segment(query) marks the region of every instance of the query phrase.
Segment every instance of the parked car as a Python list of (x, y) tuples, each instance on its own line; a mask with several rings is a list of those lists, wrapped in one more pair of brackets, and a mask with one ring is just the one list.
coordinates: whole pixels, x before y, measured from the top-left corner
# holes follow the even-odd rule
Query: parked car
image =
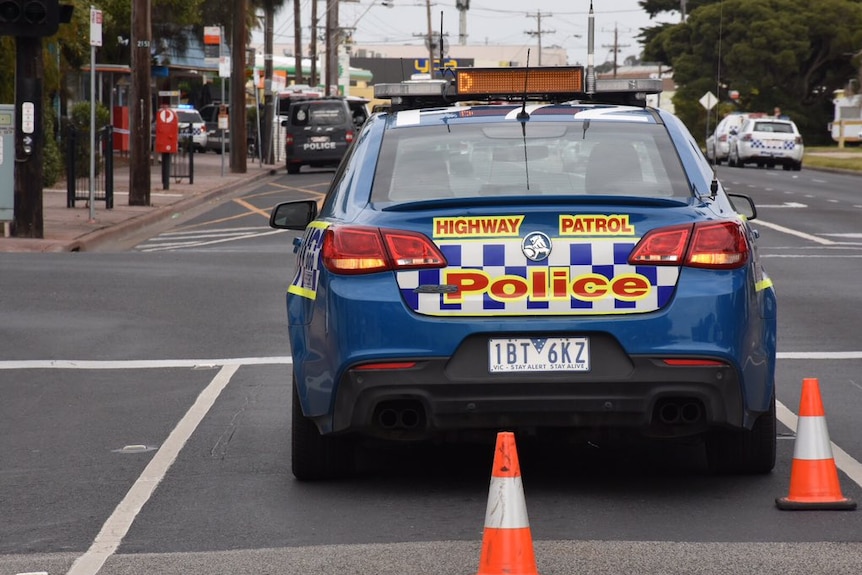
[[(218, 125), (218, 117), (222, 109), (222, 104), (214, 103), (216, 104), (209, 104), (201, 108), (201, 114), (205, 121), (207, 126), (207, 141), (206, 148), (221, 155), (223, 148), (226, 153), (230, 152), (230, 127), (232, 120), (230, 116), (230, 105), (226, 103), (223, 107), (228, 116), (228, 130), (219, 130)], [(248, 120), (252, 111), (254, 110), (254, 105), (246, 107), (247, 134), (246, 138), (249, 157), (255, 157), (255, 145), (257, 130), (256, 122), (253, 126)]]
[(748, 119), (736, 133), (732, 143), (728, 162), (730, 166), (743, 167), (747, 164), (755, 164), (759, 167), (771, 168), (780, 164), (784, 170), (801, 170), (804, 153), (803, 139), (795, 123), (790, 120), (764, 117)]
[(310, 198), (279, 204), (271, 212), (270, 226), (301, 233), (293, 242), (297, 261), (286, 295), (288, 333), (292, 354), (292, 470), (297, 479), (312, 480), (350, 474), (367, 441), (402, 442), (488, 440), (503, 428), (547, 441), (611, 442), (632, 436), (702, 442), (710, 468), (719, 473), (767, 473), (775, 464), (776, 297), (755, 247), (754, 204), (747, 196), (727, 194), (682, 121), (666, 111), (647, 107), (643, 95), (660, 91), (660, 80), (627, 80), (625, 87), (599, 80), (589, 97), (577, 88), (585, 85), (581, 67), (459, 69), (447, 80), (375, 85), (375, 98), (392, 100), (389, 110), (371, 115), (347, 152), (322, 202)]
[(715, 164), (719, 165), (728, 159), (731, 144), (735, 136), (735, 132), (739, 130), (747, 119), (751, 117), (763, 117), (766, 115), (762, 113), (751, 114), (753, 113), (734, 112), (724, 117), (717, 125), (713, 133), (708, 136), (706, 140), (706, 157)]
[(191, 137), (196, 152), (206, 152), (207, 138), (207, 127), (199, 111), (190, 105), (180, 105), (172, 109), (177, 113), (180, 133), (180, 137)]

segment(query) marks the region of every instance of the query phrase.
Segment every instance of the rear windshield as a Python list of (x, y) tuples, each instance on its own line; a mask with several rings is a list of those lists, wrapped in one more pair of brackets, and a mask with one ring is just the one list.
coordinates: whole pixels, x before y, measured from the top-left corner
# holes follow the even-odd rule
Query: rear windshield
[(385, 135), (372, 190), (371, 201), (410, 201), (453, 197), (521, 195), (571, 195), (604, 194), (649, 197), (690, 197), (691, 193), (678, 156), (664, 127), (660, 125), (593, 121), (591, 125), (580, 122), (538, 122), (526, 125), (522, 133), (521, 123), (491, 124), (458, 124), (390, 129)]
[(345, 106), (340, 102), (326, 102), (295, 104), (291, 109), (291, 124), (298, 126), (312, 125), (319, 126), (332, 126), (343, 125), (347, 120), (347, 116), (345, 112)]
[(202, 117), (200, 115), (197, 111), (188, 111), (180, 110), (177, 111), (179, 123), (203, 123)]
[(757, 121), (753, 127), (753, 131), (758, 132), (785, 133), (793, 134), (794, 131), (791, 125), (786, 123), (777, 122)]

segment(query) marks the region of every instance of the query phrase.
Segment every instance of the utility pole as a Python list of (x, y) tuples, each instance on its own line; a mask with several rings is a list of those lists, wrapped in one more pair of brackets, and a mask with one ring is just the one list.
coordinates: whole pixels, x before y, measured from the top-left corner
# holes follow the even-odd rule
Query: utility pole
[(613, 77), (616, 78), (618, 66), (617, 61), (617, 56), (621, 48), (628, 47), (630, 46), (628, 44), (624, 45), (619, 44), (618, 35), (618, 29), (615, 24), (614, 33), (614, 41), (613, 45), (603, 45), (603, 47), (608, 48), (612, 48), (613, 52)]
[(318, 85), (317, 68), (318, 49), (317, 45), (318, 37), (318, 33), (317, 29), (318, 23), (318, 0), (311, 0), (311, 21), (312, 25), (310, 42), (311, 60), (310, 78), (309, 85), (313, 87)]
[(13, 160), (15, 164), (14, 189), (14, 217), (13, 236), (23, 238), (43, 238), (44, 234), (42, 193), (44, 133), (42, 121), (42, 100), (44, 72), (42, 38), (19, 36), (15, 38), (16, 50), (15, 99), (15, 133), (16, 146), (12, 153), (7, 152), (7, 161)]
[(469, 9), (470, 0), (456, 0), (456, 7), (459, 12), (459, 45), (467, 45), (467, 12)]
[(230, 109), (233, 110), (230, 133), (230, 165), (232, 173), (247, 173), (247, 158), (248, 152), (247, 139), (246, 86), (246, 60), (247, 32), (246, 17), (248, 5), (248, 0), (234, 0), (234, 17), (231, 52), (231, 76)]
[(150, 206), (151, 177), (150, 158), (152, 106), (152, 96), (150, 86), (151, 71), (152, 67), (150, 50), (152, 41), (150, 0), (133, 0), (132, 7), (131, 38), (131, 68), (130, 113), (130, 170), (129, 205), (142, 206)]
[[(434, 42), (432, 32), (431, 0), (426, 0), (427, 22), (427, 32), (429, 56), (428, 65), (430, 77), (434, 78)], [(441, 35), (440, 40), (442, 44), (443, 39)]]
[[(273, 0), (265, 0), (264, 64), (264, 120), (261, 132), (261, 157), (266, 164), (274, 164), (274, 159), (272, 140), (272, 131), (274, 119), (273, 106), (273, 65), (274, 5)], [(298, 2), (294, 2), (294, 6), (298, 6)]]
[(340, 41), (339, 18), (338, 10), (339, 0), (327, 0), (326, 23), (326, 41), (325, 94), (330, 96), (332, 85), (337, 87), (338, 71), (337, 47)]
[[(529, 18), (537, 18), (537, 29), (533, 31), (525, 31), (526, 34), (532, 36), (536, 36), (538, 41), (538, 66), (542, 66), (542, 37), (543, 33), (548, 33), (550, 34), (555, 33), (555, 30), (543, 30), (541, 21), (543, 15), (541, 11), (537, 11), (536, 15), (529, 14), (525, 15)], [(552, 14), (545, 14), (545, 16), (552, 16)]]
[[(295, 83), (299, 84), (303, 83), (302, 56), (302, 29), (300, 4), (298, 0), (293, 0), (294, 12), (294, 35)], [(316, 1), (312, 0), (312, 4), (316, 6)]]

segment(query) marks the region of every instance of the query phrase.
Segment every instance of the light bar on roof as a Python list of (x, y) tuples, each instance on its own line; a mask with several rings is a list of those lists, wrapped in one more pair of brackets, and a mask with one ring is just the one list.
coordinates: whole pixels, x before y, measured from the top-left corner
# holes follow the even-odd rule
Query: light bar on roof
[(525, 68), (476, 68), (456, 69), (456, 89), (458, 95), (472, 95), (481, 96), (486, 95), (549, 94), (571, 94), (584, 92), (584, 67)]
[(635, 93), (656, 94), (662, 91), (662, 80), (642, 78), (638, 79), (596, 79), (596, 92)]
[(374, 85), (374, 94), (375, 98), (385, 99), (402, 96), (402, 97), (417, 96), (441, 96), (445, 94), (448, 83), (446, 80), (421, 80), (419, 81), (406, 81), (399, 83), (383, 83)]

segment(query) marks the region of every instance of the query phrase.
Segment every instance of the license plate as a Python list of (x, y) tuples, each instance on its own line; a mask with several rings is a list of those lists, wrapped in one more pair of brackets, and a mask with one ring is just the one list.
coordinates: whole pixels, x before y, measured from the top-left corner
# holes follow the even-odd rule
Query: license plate
[(315, 143), (323, 143), (331, 141), (329, 136), (311, 136), (309, 139), (310, 142)]
[(538, 337), (534, 338), (493, 338), (489, 340), (489, 369), (490, 373), (519, 372), (587, 371), (590, 371), (589, 339), (585, 337)]

